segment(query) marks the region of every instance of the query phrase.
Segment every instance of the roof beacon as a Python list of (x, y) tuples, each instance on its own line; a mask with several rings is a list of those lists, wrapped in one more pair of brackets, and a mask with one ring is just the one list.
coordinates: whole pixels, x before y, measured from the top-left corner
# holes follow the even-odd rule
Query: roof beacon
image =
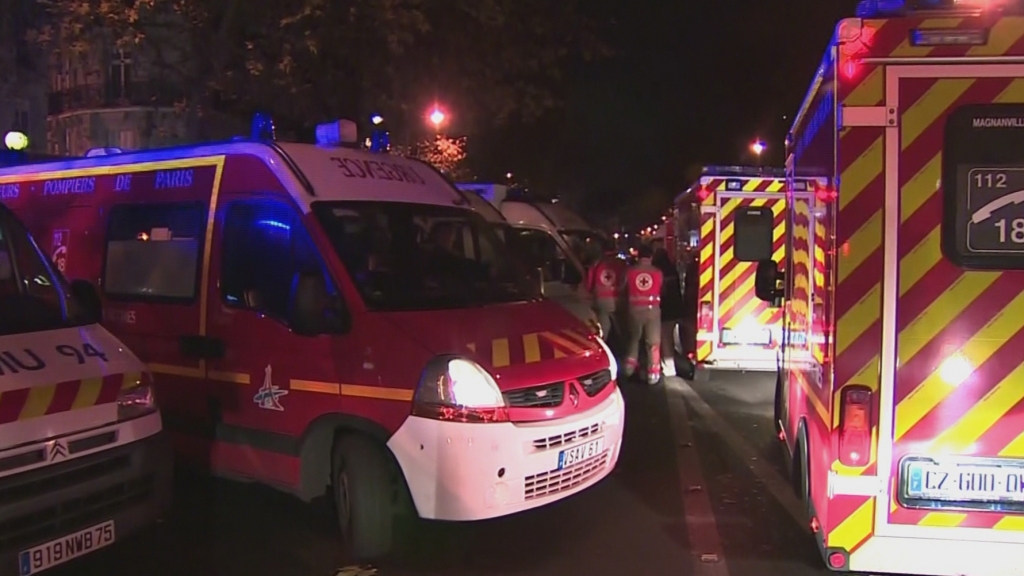
[(272, 141), (276, 140), (276, 132), (273, 118), (268, 114), (259, 112), (254, 115), (251, 126), (251, 139), (257, 141)]
[(99, 147), (90, 149), (86, 152), (85, 157), (96, 157), (114, 155), (124, 153), (120, 148), (112, 147)]
[(338, 146), (353, 145), (357, 143), (358, 137), (356, 123), (350, 120), (339, 120), (334, 122), (318, 125), (316, 128), (316, 141), (318, 145), (325, 146)]

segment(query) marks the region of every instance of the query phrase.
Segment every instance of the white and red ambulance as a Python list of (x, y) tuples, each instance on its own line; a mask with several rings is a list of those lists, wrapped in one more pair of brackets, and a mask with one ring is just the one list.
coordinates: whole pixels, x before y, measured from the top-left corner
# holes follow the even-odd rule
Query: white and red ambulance
[[(99, 324), (99, 297), (84, 283), (69, 284), (41, 252), (24, 227), (4, 205), (0, 203), (0, 574), (33, 575), (110, 545), (156, 521), (170, 507), (172, 455), (154, 399), (151, 380), (140, 361), (125, 346)], [(29, 191), (18, 183), (5, 181), (0, 187), (4, 202), (15, 202)]]
[(376, 557), (392, 549), (395, 524), (412, 505), (421, 518), (460, 521), (497, 517), (541, 506), (585, 490), (609, 474), (619, 455), (624, 414), (615, 361), (602, 341), (556, 303), (539, 297), (539, 284), (518, 266), (495, 229), (456, 188), (425, 163), (357, 149), (354, 123), (343, 121), (319, 127), (317, 145), (257, 139), (90, 157), (0, 171), (0, 186), (18, 186), (22, 192), (11, 204), (35, 232), (47, 238), (66, 230), (61, 249), (68, 276), (95, 282), (104, 300), (106, 325), (138, 353), (154, 374), (162, 407), (179, 455), (220, 475), (266, 483), (308, 500), (333, 496), (344, 532), (357, 557)]

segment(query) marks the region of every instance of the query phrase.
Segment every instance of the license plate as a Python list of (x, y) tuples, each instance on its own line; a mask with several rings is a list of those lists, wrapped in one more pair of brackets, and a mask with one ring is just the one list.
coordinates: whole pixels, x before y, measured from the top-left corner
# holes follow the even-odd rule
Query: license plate
[(568, 449), (559, 452), (558, 469), (564, 468), (600, 455), (603, 451), (604, 445), (602, 437)]
[(115, 541), (114, 521), (110, 520), (94, 526), (29, 549), (21, 552), (19, 558), (20, 576), (28, 576), (69, 561), (109, 545)]
[(1011, 466), (1005, 467), (956, 464), (943, 464), (926, 461), (910, 462), (906, 469), (906, 495), (911, 499), (962, 502), (1024, 502), (1024, 468)]
[(771, 330), (766, 328), (764, 329), (740, 330), (728, 329), (723, 329), (721, 339), (723, 344), (730, 345), (762, 345), (766, 346), (771, 344), (772, 338)]

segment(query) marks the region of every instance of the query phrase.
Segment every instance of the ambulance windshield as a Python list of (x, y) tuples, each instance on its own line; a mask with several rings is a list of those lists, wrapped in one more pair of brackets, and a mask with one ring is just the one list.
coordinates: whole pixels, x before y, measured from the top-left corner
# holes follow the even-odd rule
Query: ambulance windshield
[(0, 336), (4, 336), (56, 329), (71, 326), (66, 309), (65, 287), (63, 279), (59, 274), (53, 273), (35, 244), (20, 223), (7, 212), (0, 207)]
[(462, 208), (394, 202), (318, 202), (313, 205), (314, 213), (369, 308), (382, 311), (460, 308), (533, 299), (539, 296), (539, 288), (529, 281), (530, 274), (510, 254), (495, 228), (475, 212)]

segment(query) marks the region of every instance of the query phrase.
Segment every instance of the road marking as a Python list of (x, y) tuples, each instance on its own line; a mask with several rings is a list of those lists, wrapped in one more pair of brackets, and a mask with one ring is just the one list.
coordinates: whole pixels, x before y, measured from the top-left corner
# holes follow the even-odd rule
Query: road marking
[(694, 555), (695, 571), (696, 576), (728, 576), (728, 571), (720, 536), (695, 444), (686, 406), (681, 396), (669, 392), (666, 385), (666, 397), (670, 412), (670, 421), (677, 448), (677, 463), (682, 491), (685, 519), (691, 551)]
[(793, 490), (790, 482), (764, 461), (757, 451), (752, 447), (720, 416), (705, 402), (688, 383), (678, 378), (666, 379), (666, 389), (676, 389), (707, 423), (718, 436), (722, 438), (737, 455), (744, 460), (757, 477), (764, 482), (766, 488), (800, 526), (809, 532), (808, 522), (802, 506)]

